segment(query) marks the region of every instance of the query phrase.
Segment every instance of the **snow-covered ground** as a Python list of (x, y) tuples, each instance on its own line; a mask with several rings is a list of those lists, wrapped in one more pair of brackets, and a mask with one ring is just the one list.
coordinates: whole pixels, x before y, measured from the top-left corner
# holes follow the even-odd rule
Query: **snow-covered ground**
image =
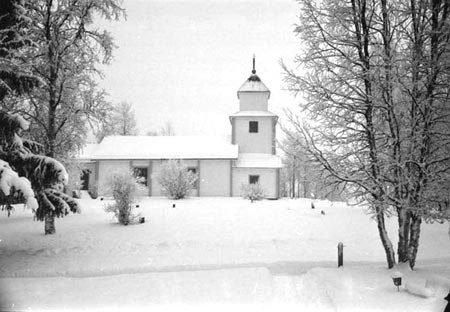
[[(183, 309), (201, 310), (222, 309), (269, 310), (330, 311), (442, 311), (447, 303), (443, 299), (450, 289), (450, 238), (447, 224), (424, 224), (416, 269), (413, 273), (405, 267), (395, 268), (404, 274), (403, 283), (399, 293), (391, 280), (392, 270), (387, 270), (384, 253), (377, 234), (376, 225), (361, 207), (348, 207), (343, 203), (315, 202), (316, 209), (311, 209), (310, 200), (287, 200), (251, 202), (238, 198), (192, 198), (175, 202), (164, 198), (143, 198), (139, 209), (146, 219), (146, 223), (128, 226), (117, 225), (103, 210), (104, 201), (88, 199), (86, 195), (81, 200), (82, 214), (68, 216), (56, 222), (57, 231), (56, 235), (44, 236), (43, 223), (33, 221), (31, 213), (18, 206), (11, 217), (7, 218), (4, 212), (0, 214), (0, 310), (49, 309), (64, 309), (157, 308), (162, 310)], [(344, 243), (344, 267), (337, 268), (337, 245), (340, 241)], [(433, 294), (427, 298), (411, 294), (404, 286), (409, 283), (411, 291), (428, 291)], [(395, 244), (395, 217), (387, 221)]]

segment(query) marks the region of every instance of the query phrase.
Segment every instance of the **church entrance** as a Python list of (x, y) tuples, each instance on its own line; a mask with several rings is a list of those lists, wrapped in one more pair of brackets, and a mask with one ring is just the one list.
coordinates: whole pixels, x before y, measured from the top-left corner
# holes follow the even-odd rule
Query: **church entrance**
[(85, 169), (82, 171), (81, 178), (81, 190), (89, 191), (89, 181), (91, 170), (87, 169)]

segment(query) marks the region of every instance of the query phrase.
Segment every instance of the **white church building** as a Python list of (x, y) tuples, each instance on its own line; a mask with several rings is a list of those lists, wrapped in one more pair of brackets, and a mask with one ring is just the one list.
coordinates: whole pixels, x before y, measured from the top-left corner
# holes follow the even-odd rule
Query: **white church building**
[(239, 111), (229, 116), (231, 127), (231, 137), (195, 136), (108, 136), (101, 143), (92, 145), (85, 149), (79, 159), (84, 165), (84, 172), (83, 179), (85, 189), (97, 189), (99, 195), (107, 195), (106, 182), (112, 171), (123, 169), (129, 169), (134, 171), (136, 175), (142, 178), (145, 189), (144, 195), (151, 196), (165, 196), (155, 176), (162, 163), (170, 159), (182, 160), (188, 169), (198, 174), (198, 179), (195, 188), (189, 196), (242, 196), (242, 185), (259, 183), (264, 190), (266, 198), (275, 199), (279, 197), (281, 159), (276, 154), (276, 127), (278, 116), (268, 110), (268, 101), (270, 97), (270, 91), (256, 74), (254, 58), (252, 75), (244, 82), (237, 92), (237, 96), (239, 100)]

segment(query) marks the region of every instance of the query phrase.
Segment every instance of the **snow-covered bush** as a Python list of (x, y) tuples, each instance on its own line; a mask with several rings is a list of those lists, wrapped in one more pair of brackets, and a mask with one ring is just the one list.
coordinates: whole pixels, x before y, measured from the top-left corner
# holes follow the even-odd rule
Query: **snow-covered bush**
[(156, 178), (162, 187), (163, 190), (169, 198), (176, 199), (180, 199), (186, 197), (189, 191), (194, 188), (194, 186), (198, 178), (197, 174), (193, 173), (194, 172), (188, 170), (187, 166), (183, 162), (176, 160), (170, 160), (162, 165), (159, 172), (157, 173)]
[(118, 222), (125, 225), (132, 223), (136, 223), (139, 219), (139, 215), (134, 214), (134, 208), (136, 204), (138, 189), (140, 186), (137, 182), (131, 171), (118, 171), (111, 174), (107, 181), (106, 186), (113, 196), (114, 202), (111, 203), (105, 206), (105, 211), (113, 213)]
[(95, 185), (93, 185), (89, 190), (88, 192), (92, 199), (97, 199), (98, 195), (98, 187)]
[(255, 200), (262, 200), (265, 196), (265, 192), (264, 190), (259, 183), (250, 184), (243, 184), (241, 187), (242, 197), (246, 199), (250, 199), (252, 203)]

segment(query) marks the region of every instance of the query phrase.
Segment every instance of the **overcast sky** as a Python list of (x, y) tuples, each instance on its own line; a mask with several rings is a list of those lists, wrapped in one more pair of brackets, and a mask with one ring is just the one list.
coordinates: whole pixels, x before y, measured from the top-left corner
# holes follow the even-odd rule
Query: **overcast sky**
[(110, 95), (112, 102), (130, 101), (133, 105), (138, 122), (139, 135), (151, 130), (159, 130), (167, 121), (173, 125), (177, 135), (230, 135), (231, 131), (228, 116), (238, 110), (237, 90), (252, 72), (252, 53), (256, 53), (256, 69), (258, 75), (271, 91), (269, 109), (282, 117), (282, 108), (295, 105), (296, 101), (284, 88), (279, 60), (291, 63), (301, 45), (293, 32), (298, 13), (298, 4), (292, 0), (177, 0), (124, 0), (123, 4), (127, 11), (127, 19), (119, 22), (103, 23), (100, 26), (112, 32), (117, 46), (112, 64), (104, 69), (105, 77), (101, 84)]

